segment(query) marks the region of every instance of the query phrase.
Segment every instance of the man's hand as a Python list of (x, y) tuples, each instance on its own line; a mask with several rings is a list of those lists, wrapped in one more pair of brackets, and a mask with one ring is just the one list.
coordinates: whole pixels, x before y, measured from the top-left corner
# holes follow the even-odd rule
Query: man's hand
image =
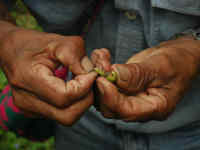
[[(192, 37), (185, 37), (172, 41), (164, 42), (157, 47), (148, 49), (135, 55), (128, 60), (126, 64), (115, 64), (108, 67), (109, 63), (108, 59), (100, 59), (105, 62), (97, 64), (105, 64), (100, 67), (106, 66), (117, 73), (117, 80), (115, 84), (113, 84), (102, 77), (97, 78), (97, 83), (99, 91), (100, 103), (100, 110), (105, 117), (121, 119), (125, 121), (136, 121), (159, 120), (166, 119), (174, 109), (176, 105), (181, 99), (184, 93), (189, 86), (191, 81), (197, 73), (199, 66), (199, 57), (193, 52), (199, 53), (200, 46), (200, 42), (192, 39)], [(97, 62), (96, 58), (98, 58), (104, 55), (108, 55), (108, 51), (97, 50), (92, 54), (93, 62)]]
[[(15, 104), (26, 113), (44, 116), (57, 121), (65, 125), (70, 125), (80, 117), (85, 110), (93, 104), (93, 94), (91, 90), (91, 86), (96, 78), (96, 72), (88, 73), (93, 67), (89, 60), (85, 55), (84, 42), (79, 36), (60, 36), (62, 35), (44, 33), (30, 30), (18, 29), (6, 34), (0, 41), (0, 63), (6, 75), (11, 86)], [(63, 79), (57, 78), (54, 74), (55, 69), (62, 64), (69, 69), (75, 75), (76, 75), (74, 79), (66, 83)]]

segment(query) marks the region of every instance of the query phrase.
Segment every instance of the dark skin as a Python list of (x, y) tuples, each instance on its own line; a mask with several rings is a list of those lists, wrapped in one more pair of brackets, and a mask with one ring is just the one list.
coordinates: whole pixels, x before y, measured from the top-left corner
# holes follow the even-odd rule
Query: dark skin
[[(9, 19), (9, 15), (5, 8), (0, 11), (0, 53), (0, 64), (4, 71), (12, 88), (12, 93), (14, 98), (14, 102), (16, 106), (23, 110), (24, 114), (32, 117), (39, 116), (43, 116), (55, 120), (64, 125), (71, 125), (80, 118), (83, 113), (93, 104), (93, 94), (91, 88), (96, 78), (97, 74), (94, 72), (88, 73), (93, 69), (93, 65), (85, 54), (84, 43), (83, 39), (78, 36), (63, 36), (56, 34), (47, 33), (28, 30), (16, 27), (14, 23)], [(69, 69), (76, 76), (73, 80), (66, 82), (54, 75), (54, 71), (59, 65), (63, 65)]]
[(100, 98), (98, 101), (99, 103), (99, 110), (104, 117), (119, 119), (129, 122), (155, 120), (164, 120), (172, 113), (176, 106), (176, 105), (181, 99), (189, 87), (191, 82), (197, 74), (199, 69), (199, 62), (200, 42), (196, 40), (191, 36), (187, 36), (178, 39), (161, 43), (159, 46), (147, 49), (133, 56), (124, 64), (110, 64), (110, 55), (108, 50), (104, 49), (95, 50), (92, 55), (92, 61), (98, 67), (108, 71), (115, 71), (118, 77), (116, 83), (114, 84), (101, 77), (97, 79), (98, 94)]
[[(166, 119), (176, 106), (188, 88), (191, 82), (195, 77), (199, 69), (200, 51), (200, 42), (195, 40), (190, 36), (171, 41), (165, 42), (156, 47), (150, 48), (133, 56), (124, 64), (110, 64), (110, 54), (106, 49), (96, 50), (92, 55), (92, 62), (98, 67), (108, 71), (112, 70), (117, 72), (118, 77), (115, 84), (111, 83), (104, 78), (100, 77), (96, 80), (97, 74), (94, 72), (88, 73), (94, 68), (90, 61), (85, 55), (84, 42), (81, 37), (75, 36), (63, 36), (55, 34), (45, 33), (28, 30), (16, 27), (10, 18), (6, 9), (0, 9), (0, 64), (6, 74), (12, 89), (15, 104), (29, 116), (43, 116), (55, 120), (64, 125), (71, 125), (82, 116), (85, 111), (93, 104), (93, 93), (91, 88), (95, 80), (97, 82), (100, 110), (103, 115), (108, 118), (114, 118), (126, 121), (137, 121), (160, 120)], [(56, 77), (53, 73), (56, 68), (61, 64), (69, 68), (75, 76), (73, 80), (66, 82)]]

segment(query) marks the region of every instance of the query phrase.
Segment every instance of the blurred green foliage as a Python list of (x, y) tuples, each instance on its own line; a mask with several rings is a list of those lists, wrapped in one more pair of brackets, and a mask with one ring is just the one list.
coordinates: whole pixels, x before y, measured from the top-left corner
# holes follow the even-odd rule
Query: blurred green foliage
[(16, 21), (17, 26), (23, 27), (28, 29), (39, 30), (37, 31), (42, 31), (42, 29), (38, 24), (36, 20), (31, 14), (27, 8), (25, 6), (21, 0), (17, 0), (16, 3), (16, 5), (12, 8), (11, 15)]
[(0, 70), (0, 91), (2, 91), (2, 90), (8, 82), (5, 76), (5, 75), (1, 69)]
[[(54, 137), (52, 137), (46, 141), (44, 142), (36, 142), (30, 141), (22, 137), (17, 137), (14, 133), (1, 130), (0, 131), (0, 150), (53, 150), (54, 148)], [(23, 27), (28, 29), (39, 30), (37, 31), (42, 31), (42, 29), (38, 24), (36, 20), (31, 14), (25, 6), (21, 0), (17, 0), (15, 6), (11, 12), (11, 16), (14, 18), (15, 18), (17, 26)], [(0, 68), (0, 91), (3, 89), (8, 82), (2, 70)]]
[(0, 149), (3, 150), (53, 150), (54, 148), (54, 139), (53, 137), (44, 142), (33, 142), (21, 137), (16, 137), (16, 135), (14, 133), (10, 132), (6, 132), (2, 130), (0, 130)]

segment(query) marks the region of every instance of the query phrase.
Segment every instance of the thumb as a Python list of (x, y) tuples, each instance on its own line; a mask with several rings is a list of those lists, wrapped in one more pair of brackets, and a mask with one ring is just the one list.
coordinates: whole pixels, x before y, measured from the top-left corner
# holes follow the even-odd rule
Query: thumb
[(117, 73), (117, 79), (116, 83), (118, 87), (126, 93), (138, 92), (144, 90), (147, 85), (152, 81), (154, 80), (154, 75), (152, 69), (152, 67), (147, 64), (141, 63), (133, 63), (129, 64), (114, 64), (111, 69)]

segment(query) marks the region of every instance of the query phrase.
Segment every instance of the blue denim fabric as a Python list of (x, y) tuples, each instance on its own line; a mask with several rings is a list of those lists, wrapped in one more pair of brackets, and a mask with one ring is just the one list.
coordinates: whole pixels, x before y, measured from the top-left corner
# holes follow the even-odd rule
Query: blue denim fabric
[(113, 124), (106, 124), (98, 119), (93, 113), (87, 112), (81, 119), (80, 121), (76, 123), (73, 127), (66, 127), (58, 125), (56, 129), (56, 150), (116, 150), (200, 150), (200, 123), (194, 123), (189, 126), (184, 127), (168, 132), (155, 134), (141, 133), (136, 131), (132, 132), (119, 129)]
[[(144, 123), (126, 123), (120, 120), (108, 119), (103, 118), (100, 113), (96, 112), (95, 108), (91, 107), (89, 111), (85, 114), (81, 120), (72, 127), (65, 127), (58, 125), (56, 129), (56, 144), (57, 150), (71, 149), (76, 150), (86, 150), (90, 149), (94, 150), (111, 149), (115, 150), (119, 149), (150, 150), (183, 150), (200, 149), (200, 136), (199, 131), (200, 115), (200, 78), (198, 77), (193, 83), (191, 88), (177, 106), (173, 114), (166, 121), (151, 121)], [(86, 49), (89, 56), (93, 49), (105, 47), (110, 49), (113, 63), (123, 63), (131, 56), (136, 53), (141, 51), (146, 48), (154, 46), (169, 39), (175, 34), (200, 25), (200, 0), (113, 0), (108, 0), (100, 15), (97, 18), (86, 38)], [(25, 0), (25, 3), (30, 7), (37, 17), (39, 22), (47, 32), (53, 32), (65, 34), (76, 34), (77, 26), (73, 25), (79, 18), (83, 10), (87, 9), (87, 5), (93, 0), (58, 0), (54, 1), (44, 0)], [(138, 17), (134, 20), (128, 19), (124, 12), (135, 12)]]

